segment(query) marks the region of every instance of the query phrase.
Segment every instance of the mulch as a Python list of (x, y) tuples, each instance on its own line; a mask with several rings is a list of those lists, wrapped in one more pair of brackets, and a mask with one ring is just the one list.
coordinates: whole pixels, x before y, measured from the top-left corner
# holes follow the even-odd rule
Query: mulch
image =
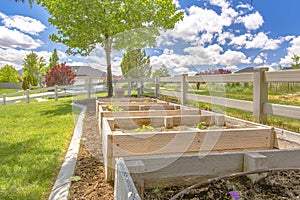
[(81, 145), (78, 155), (78, 159), (76, 165), (74, 176), (80, 177), (80, 180), (72, 182), (69, 195), (69, 199), (74, 200), (114, 200), (114, 189), (113, 185), (105, 181), (105, 173), (104, 168), (102, 151), (101, 140), (99, 133), (95, 110), (95, 100), (83, 100), (76, 103), (87, 106), (87, 109), (83, 124), (83, 129)]

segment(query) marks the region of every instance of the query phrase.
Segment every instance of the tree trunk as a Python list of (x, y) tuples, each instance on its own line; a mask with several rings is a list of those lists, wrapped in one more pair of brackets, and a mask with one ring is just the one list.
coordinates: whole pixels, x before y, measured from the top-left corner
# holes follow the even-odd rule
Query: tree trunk
[(105, 44), (105, 48), (104, 46), (106, 55), (107, 71), (107, 83), (108, 93), (108, 97), (112, 97), (113, 95), (112, 77), (111, 64), (111, 50), (112, 42), (112, 38), (111, 38), (107, 36), (106, 39)]

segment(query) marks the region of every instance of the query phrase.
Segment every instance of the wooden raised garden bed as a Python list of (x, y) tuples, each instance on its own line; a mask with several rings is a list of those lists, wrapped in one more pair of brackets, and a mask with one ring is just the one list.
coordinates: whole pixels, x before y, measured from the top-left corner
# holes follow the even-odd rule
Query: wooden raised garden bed
[[(206, 115), (185, 115), (163, 116), (150, 116), (126, 117), (102, 117), (101, 130), (104, 161), (107, 181), (112, 181), (114, 176), (115, 158), (122, 157), (144, 157), (156, 155), (183, 155), (181, 154), (224, 152), (236, 151), (263, 150), (274, 149), (274, 136), (272, 128), (242, 121), (233, 118), (229, 118), (222, 115), (210, 114)], [(204, 124), (207, 129), (203, 130), (197, 128), (199, 124)]]
[[(96, 114), (97, 118), (99, 115), (99, 111), (112, 111), (108, 108), (111, 104), (113, 106), (123, 108), (121, 109), (125, 111), (128, 110), (134, 111), (145, 110), (150, 110), (148, 109), (155, 110), (159, 110), (163, 109), (159, 106), (164, 105), (165, 105), (164, 109), (167, 110), (170, 108), (171, 110), (178, 109), (181, 107), (178, 105), (171, 104), (167, 102), (150, 98), (98, 98), (96, 101)], [(156, 104), (156, 109), (155, 107)], [(142, 106), (147, 106), (145, 107)]]
[[(115, 199), (143, 199), (144, 191), (159, 188), (163, 192), (162, 188), (175, 186), (182, 187), (186, 187), (207, 179), (240, 172), (244, 172), (261, 169), (280, 168), (300, 168), (300, 134), (275, 128), (274, 146), (268, 150), (261, 150), (242, 152), (244, 151), (230, 152), (217, 152), (206, 154), (201, 153), (177, 156), (177, 155), (146, 156), (137, 158), (131, 157), (116, 159), (115, 184)], [(262, 174), (247, 175), (252, 181), (256, 181), (266, 176), (263, 172)], [(232, 140), (233, 144), (237, 140)], [(238, 135), (238, 139), (242, 139)]]

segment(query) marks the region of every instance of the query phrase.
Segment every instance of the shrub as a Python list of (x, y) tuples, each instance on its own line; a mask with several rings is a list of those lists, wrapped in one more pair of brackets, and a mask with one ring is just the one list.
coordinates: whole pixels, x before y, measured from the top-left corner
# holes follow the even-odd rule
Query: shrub
[(22, 85), (22, 89), (25, 90), (29, 89), (29, 80), (28, 82), (26, 75), (23, 79)]
[(47, 73), (46, 78), (46, 85), (47, 87), (51, 87), (57, 85), (70, 85), (74, 83), (75, 74), (72, 71), (70, 66), (68, 66), (64, 63), (60, 64), (62, 65), (58, 65), (51, 68), (50, 72)]

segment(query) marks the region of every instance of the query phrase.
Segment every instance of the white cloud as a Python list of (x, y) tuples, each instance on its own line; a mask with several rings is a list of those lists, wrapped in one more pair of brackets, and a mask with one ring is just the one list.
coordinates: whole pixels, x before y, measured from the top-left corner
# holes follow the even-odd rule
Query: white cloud
[(234, 46), (238, 49), (242, 48), (246, 43), (248, 40), (252, 38), (252, 35), (248, 33), (238, 36), (235, 36), (230, 38), (231, 40), (229, 44), (229, 45), (233, 45)]
[(252, 9), (253, 11), (253, 7), (249, 4), (243, 4), (241, 1), (238, 6), (235, 8), (242, 9), (246, 9), (251, 11)]
[(249, 58), (247, 58), (247, 57), (244, 53), (236, 51), (228, 50), (225, 53), (220, 56), (219, 61), (220, 64), (226, 66), (230, 66), (242, 64), (249, 64), (250, 62)]
[(280, 59), (280, 64), (286, 66), (290, 66), (291, 62), (292, 64), (292, 60), (291, 58), (295, 55), (293, 54), (300, 55), (300, 36), (297, 37), (293, 38), (294, 39), (290, 42), (290, 46), (287, 49), (287, 55), (284, 57)]
[(218, 59), (220, 55), (220, 54), (223, 50), (219, 45), (215, 44), (207, 47), (206, 48), (202, 46), (192, 47), (185, 48), (184, 51), (190, 55), (186, 56), (187, 60), (193, 65), (209, 65), (216, 64), (218, 63)]
[(186, 42), (194, 42), (199, 41), (199, 34), (202, 33), (209, 34), (218, 33), (222, 33), (224, 27), (227, 27), (231, 25), (233, 21), (237, 14), (232, 8), (222, 8), (222, 12), (220, 15), (213, 10), (202, 8), (196, 6), (192, 6), (186, 10), (183, 20), (176, 23), (174, 29), (166, 31), (161, 33), (161, 35), (157, 40), (158, 47), (160, 44), (173, 45), (179, 38)]
[(201, 35), (200, 38), (198, 38), (196, 43), (199, 45), (203, 45), (207, 43), (211, 44), (214, 37), (214, 34), (210, 33), (205, 33)]
[(260, 64), (264, 63), (264, 60), (259, 56), (257, 56), (254, 60), (253, 62), (256, 64)]
[(279, 45), (282, 41), (279, 39), (272, 39), (268, 37), (265, 33), (261, 32), (258, 33), (258, 34), (254, 36), (254, 37), (251, 41), (247, 41), (245, 47), (245, 48), (249, 49), (254, 48), (260, 48), (264, 50), (273, 50), (278, 49)]
[(230, 4), (225, 0), (210, 0), (210, 4), (213, 5), (218, 6), (222, 8), (228, 8)]
[(3, 19), (8, 17), (8, 16), (1, 12), (0, 13), (0, 18), (2, 18)]
[(41, 46), (44, 43), (40, 40), (35, 40), (31, 37), (20, 32), (16, 30), (10, 30), (5, 27), (1, 26), (0, 27), (0, 47), (5, 48), (14, 48), (31, 49), (35, 49)]
[(186, 56), (177, 54), (163, 54), (159, 56), (154, 56), (150, 57), (151, 66), (152, 66), (154, 70), (157, 69), (163, 65), (167, 66), (170, 69), (175, 67), (190, 66), (191, 64), (191, 63), (187, 58)]
[(268, 54), (264, 52), (262, 52), (258, 55), (257, 56), (253, 61), (254, 64), (266, 64), (267, 62), (267, 60)]
[[(10, 48), (5, 49), (1, 48), (0, 49), (0, 67), (7, 64), (11, 65), (17, 69), (19, 69), (23, 68), (23, 61), (26, 56), (32, 52), (36, 53), (39, 57), (44, 57), (46, 61), (46, 65), (47, 64), (49, 63), (49, 59), (51, 56), (53, 52), (45, 51), (39, 51), (25, 50), (21, 50)], [(67, 57), (66, 53), (59, 51), (57, 51), (59, 59), (61, 60), (67, 58)]]
[(230, 8), (224, 8), (223, 7), (221, 16), (226, 17), (230, 17), (231, 19), (232, 20), (239, 15), (234, 9)]
[(234, 34), (233, 34), (229, 32), (224, 32), (220, 34), (219, 33), (217, 40), (220, 45), (224, 45), (228, 42), (225, 40), (229, 39), (233, 40), (231, 39), (234, 38)]
[(230, 43), (228, 44), (234, 46), (237, 48), (256, 49), (271, 50), (275, 50), (279, 48), (279, 45), (284, 41), (280, 39), (272, 39), (268, 37), (265, 33), (261, 32), (257, 33), (259, 34), (254, 35), (247, 33), (243, 35), (237, 36), (232, 38)]
[(266, 64), (258, 67), (262, 67), (269, 68), (268, 72), (269, 71), (275, 71), (274, 67), (274, 63), (273, 63), (270, 65)]
[(173, 2), (172, 0), (173, 4), (175, 4), (178, 9), (180, 6), (179, 0), (173, 0)]
[(167, 49), (167, 48), (163, 50), (163, 53), (169, 55), (173, 54), (173, 50), (171, 49)]
[(167, 66), (170, 69), (174, 68), (174, 73), (179, 73), (179, 70), (184, 70), (181, 68), (186, 68), (187, 66), (192, 67), (207, 66), (211, 66), (219, 64), (229, 68), (235, 69), (236, 66), (240, 64), (250, 64), (250, 59), (244, 53), (236, 51), (228, 50), (222, 55), (223, 49), (219, 45), (215, 44), (207, 47), (200, 46), (194, 47), (188, 47), (184, 49), (184, 52), (188, 54), (184, 55), (174, 54), (163, 54), (159, 56), (153, 56), (150, 58), (153, 69), (159, 68), (163, 64)]
[(289, 41), (295, 38), (297, 36), (285, 36), (284, 39), (285, 41)]
[(178, 74), (185, 74), (190, 72), (191, 71), (187, 68), (183, 67), (178, 67), (174, 69), (174, 72)]
[(238, 23), (243, 23), (245, 27), (249, 30), (255, 30), (259, 28), (263, 25), (264, 21), (262, 16), (261, 16), (259, 12), (255, 12), (255, 13), (247, 15), (247, 16), (242, 17), (238, 17), (236, 21)]
[(8, 16), (2, 13), (0, 13), (0, 18), (4, 19), (2, 21), (5, 27), (10, 28), (16, 28), (21, 31), (29, 34), (36, 35), (46, 29), (46, 26), (39, 21), (35, 19), (28, 17), (16, 15), (14, 16)]
[(232, 66), (226, 66), (225, 69), (230, 70), (237, 70), (239, 68), (235, 65), (230, 65)]
[[(2, 66), (8, 64), (12, 65), (13, 66), (18, 69), (21, 69), (23, 66), (23, 61), (26, 56), (32, 52), (32, 51), (26, 50), (20, 50), (8, 48), (9, 49), (4, 49), (0, 48), (0, 66)], [(45, 59), (47, 63), (48, 63), (50, 56), (51, 58), (52, 52), (44, 51), (33, 51), (35, 53), (40, 57), (43, 56)], [(59, 52), (58, 51), (59, 55), (61, 55), (65, 53)], [(60, 58), (62, 58), (61, 56)]]

